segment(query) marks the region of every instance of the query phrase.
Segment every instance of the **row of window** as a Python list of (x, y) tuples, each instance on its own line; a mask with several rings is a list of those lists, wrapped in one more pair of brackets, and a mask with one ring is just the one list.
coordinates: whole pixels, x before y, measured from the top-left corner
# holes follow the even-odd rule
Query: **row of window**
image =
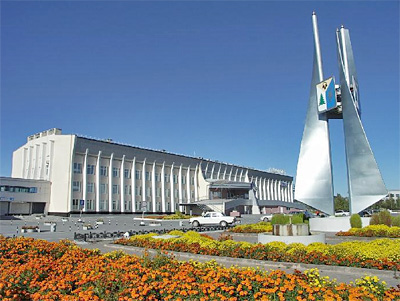
[[(138, 211), (144, 210), (149, 211), (152, 209), (152, 205), (149, 201), (145, 205), (141, 202), (135, 202), (135, 209)], [(93, 200), (85, 200), (85, 210), (91, 211), (96, 210), (95, 201)], [(108, 211), (109, 204), (107, 199), (102, 199), (99, 203), (99, 211)], [(80, 207), (80, 199), (72, 199), (72, 210), (76, 211), (84, 208)], [(121, 209), (119, 200), (112, 200), (112, 209), (113, 211)], [(124, 201), (124, 211), (132, 211), (132, 201)], [(156, 202), (156, 211), (161, 211), (162, 206), (160, 202)], [(170, 203), (166, 202), (166, 211), (170, 211)], [(175, 210), (179, 209), (179, 205), (175, 203)]]
[(29, 187), (13, 186), (4, 185), (0, 186), (0, 191), (5, 192), (5, 191), (10, 192), (15, 192), (32, 193), (37, 193), (37, 187)]
[[(73, 192), (81, 192), (82, 186), (80, 181), (73, 181)], [(109, 185), (103, 182), (100, 186), (100, 194), (107, 194)], [(120, 184), (112, 184), (112, 194), (120, 194)], [(90, 182), (87, 185), (87, 193), (95, 193), (95, 184)], [(128, 195), (132, 195), (132, 185), (124, 185), (124, 194)], [(142, 186), (135, 186), (136, 196), (142, 196)], [(146, 191), (146, 196), (151, 197), (152, 195), (152, 188), (147, 186)], [(162, 190), (159, 186), (156, 190), (156, 197), (161, 197), (161, 192)], [(171, 194), (169, 188), (165, 188), (165, 195), (168, 199)], [(179, 197), (179, 190), (175, 188), (174, 193), (174, 197), (177, 198)], [(185, 200), (187, 194), (186, 190), (182, 190), (182, 196)], [(191, 198), (194, 198), (195, 193), (194, 190), (191, 190)]]
[[(74, 173), (78, 174), (82, 174), (82, 163), (74, 163), (74, 167), (73, 169)], [(95, 175), (95, 165), (88, 164), (86, 170), (88, 175)], [(108, 177), (108, 166), (100, 166), (100, 176)], [(120, 177), (120, 168), (113, 167), (112, 174), (113, 177)], [(131, 179), (131, 169), (124, 169), (124, 178)], [(146, 170), (145, 175), (146, 181), (152, 181), (151, 172)], [(142, 172), (141, 170), (135, 170), (135, 178), (140, 181)], [(161, 173), (155, 173), (155, 182), (161, 182)], [(166, 173), (164, 175), (164, 181), (169, 184), (170, 181), (170, 174)], [(178, 184), (178, 175), (174, 174), (173, 177), (173, 182)], [(182, 184), (186, 184), (186, 177), (184, 174), (182, 177)], [(191, 177), (191, 185), (194, 185), (194, 177)]]

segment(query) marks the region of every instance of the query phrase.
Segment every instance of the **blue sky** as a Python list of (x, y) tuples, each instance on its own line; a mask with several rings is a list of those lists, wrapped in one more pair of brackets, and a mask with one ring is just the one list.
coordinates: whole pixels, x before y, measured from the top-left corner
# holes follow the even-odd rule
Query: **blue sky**
[[(115, 141), (188, 155), (194, 155), (264, 170), (271, 167), (283, 169), (291, 176), (295, 176), (310, 87), (313, 52), (311, 14), (314, 9), (318, 17), (325, 77), (338, 76), (335, 39), (335, 30), (342, 24), (350, 30), (359, 80), (363, 125), (388, 189), (399, 189), (399, 114), (399, 1), (309, 1), (235, 1), (170, 1), (56, 1), (1, 1), (1, 176), (11, 175), (12, 152), (25, 143), (27, 136), (54, 127), (61, 128), (65, 134), (76, 133), (98, 138), (111, 138)], [(342, 121), (334, 120), (330, 123), (335, 192), (347, 196), (347, 188)]]

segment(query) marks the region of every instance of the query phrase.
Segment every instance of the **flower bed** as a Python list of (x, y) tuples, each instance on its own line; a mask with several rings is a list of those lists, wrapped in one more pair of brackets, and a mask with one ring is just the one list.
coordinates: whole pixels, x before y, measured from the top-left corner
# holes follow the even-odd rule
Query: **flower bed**
[(393, 226), (391, 227), (384, 225), (380, 224), (382, 225), (370, 225), (363, 228), (352, 228), (348, 231), (342, 232), (342, 231), (337, 233), (336, 235), (339, 236), (348, 236), (369, 237), (381, 237), (400, 238), (400, 227)]
[(273, 227), (272, 226), (270, 222), (261, 222), (254, 224), (250, 224), (238, 225), (228, 230), (228, 231), (236, 233), (257, 233), (272, 232)]
[(387, 288), (386, 284), (374, 278), (366, 277), (358, 280), (353, 284), (337, 283), (319, 275), (317, 270), (311, 270), (305, 273), (288, 274), (280, 270), (268, 272), (253, 269), (232, 267), (228, 269), (211, 262), (205, 263), (176, 261), (164, 255), (159, 256), (154, 259), (127, 255), (118, 251), (102, 255), (96, 250), (82, 249), (67, 241), (57, 243), (20, 237), (16, 238), (8, 238), (0, 237), (0, 299), (5, 301), (34, 300), (236, 300), (400, 300), (400, 288)]
[(191, 231), (185, 233), (178, 231), (172, 231), (173, 235), (182, 235), (178, 238), (162, 239), (153, 239), (154, 233), (133, 236), (128, 240), (121, 239), (115, 242), (119, 244), (155, 249), (188, 252), (198, 254), (222, 256), (263, 260), (307, 263), (382, 269), (391, 270), (400, 270), (400, 240), (384, 239), (378, 239), (371, 242), (364, 242), (356, 241), (346, 242), (335, 245), (328, 245), (321, 243), (313, 243), (307, 246), (299, 243), (295, 243), (287, 245), (282, 242), (275, 242), (264, 244), (254, 244), (246, 242), (237, 242), (230, 240), (220, 242), (200, 235), (199, 233)]

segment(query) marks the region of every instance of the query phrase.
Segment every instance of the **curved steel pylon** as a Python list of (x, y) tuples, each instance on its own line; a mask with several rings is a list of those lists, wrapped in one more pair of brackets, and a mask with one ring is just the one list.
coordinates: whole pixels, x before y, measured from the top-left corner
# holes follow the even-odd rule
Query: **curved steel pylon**
[(338, 58), (341, 92), (342, 108), (346, 155), (348, 185), (350, 201), (350, 212), (355, 213), (359, 212), (375, 203), (387, 195), (387, 191), (377, 164), (365, 133), (361, 120), (361, 111), (358, 87), (358, 83), (352, 48), (349, 34), (349, 30), (343, 27), (336, 32), (338, 52)]
[[(348, 29), (342, 28), (336, 32), (340, 82), (341, 104), (340, 111), (334, 106), (335, 112), (319, 111), (318, 106), (319, 97), (317, 97), (316, 87), (323, 82), (322, 62), (316, 14), (314, 12), (312, 16), (314, 39), (314, 59), (309, 102), (298, 162), (296, 178), (295, 199), (331, 215), (334, 213), (332, 167), (330, 150), (329, 127), (328, 121), (332, 118), (343, 119), (346, 154), (347, 172), (350, 202), (350, 212), (356, 213), (370, 206), (388, 194), (371, 149), (361, 122), (361, 109), (358, 88), (358, 82), (351, 43)], [(335, 90), (333, 85), (330, 93)], [(336, 104), (336, 94), (333, 98)]]

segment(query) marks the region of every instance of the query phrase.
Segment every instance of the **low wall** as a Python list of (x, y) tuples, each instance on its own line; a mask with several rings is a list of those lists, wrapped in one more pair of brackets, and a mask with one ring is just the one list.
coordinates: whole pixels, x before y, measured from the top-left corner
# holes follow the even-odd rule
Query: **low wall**
[[(312, 232), (332, 232), (347, 231), (351, 228), (350, 221), (350, 216), (346, 216), (342, 217), (338, 217), (316, 218), (312, 218), (309, 220), (310, 230)], [(364, 227), (369, 225), (370, 218), (368, 217), (363, 217), (361, 218), (362, 222), (362, 226)]]
[(311, 235), (303, 236), (276, 236), (269, 233), (260, 233), (258, 236), (258, 243), (262, 243), (263, 244), (272, 242), (276, 241), (283, 242), (287, 244), (296, 243), (301, 243), (305, 245), (308, 245), (315, 242), (325, 243), (325, 233), (316, 233)]

